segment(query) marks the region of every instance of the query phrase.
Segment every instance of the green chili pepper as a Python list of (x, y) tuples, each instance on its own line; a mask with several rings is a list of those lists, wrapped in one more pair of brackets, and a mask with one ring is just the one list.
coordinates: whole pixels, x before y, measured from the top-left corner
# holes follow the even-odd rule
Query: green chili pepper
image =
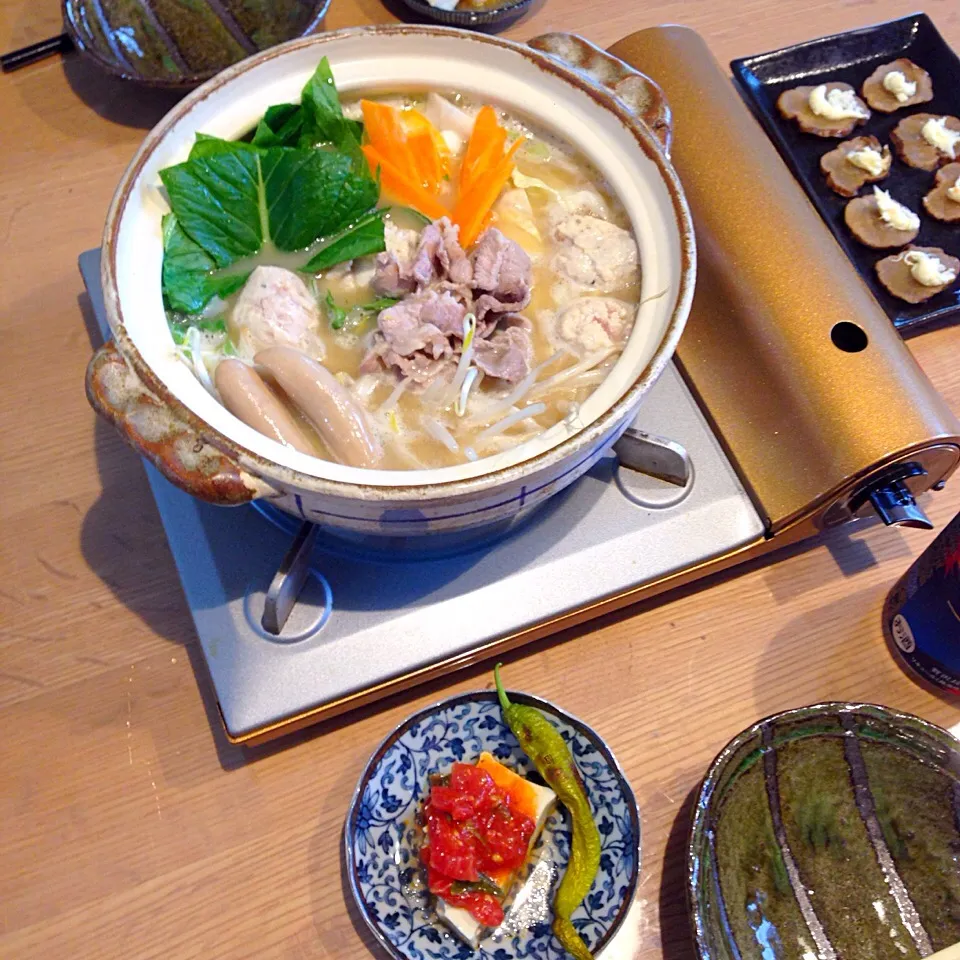
[(579, 771), (561, 734), (537, 708), (510, 703), (502, 684), (497, 663), (494, 670), (497, 691), (504, 719), (525, 752), (570, 815), (572, 830), (570, 858), (554, 899), (553, 932), (564, 948), (577, 960), (592, 960), (592, 954), (570, 921), (572, 914), (589, 892), (599, 868), (601, 841)]

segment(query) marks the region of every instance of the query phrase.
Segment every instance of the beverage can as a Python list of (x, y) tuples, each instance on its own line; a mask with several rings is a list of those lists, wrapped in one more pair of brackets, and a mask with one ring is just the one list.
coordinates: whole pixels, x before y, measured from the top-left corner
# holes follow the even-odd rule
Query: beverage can
[(960, 695), (960, 515), (958, 515), (916, 560), (888, 595), (883, 612), (884, 632), (896, 655), (912, 671), (928, 682), (947, 692)]

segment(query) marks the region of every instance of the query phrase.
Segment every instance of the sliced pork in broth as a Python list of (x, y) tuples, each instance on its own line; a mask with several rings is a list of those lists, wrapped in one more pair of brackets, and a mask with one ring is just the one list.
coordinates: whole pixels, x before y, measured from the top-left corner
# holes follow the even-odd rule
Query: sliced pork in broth
[[(452, 95), (389, 96), (332, 107), (286, 105), (271, 109), (251, 136), (238, 143), (200, 137), (188, 162), (162, 172), (173, 212), (165, 219), (164, 297), (177, 350), (203, 383), (236, 417), (283, 445), (349, 465), (385, 469), (425, 469), (456, 464), (508, 450), (562, 421), (576, 430), (578, 407), (607, 376), (632, 330), (639, 297), (638, 249), (623, 209), (597, 172), (575, 150), (517, 117)], [(215, 231), (195, 213), (194, 180), (213, 193), (227, 163), (251, 172), (251, 206), (220, 204), (219, 211), (251, 210), (245, 234), (232, 220)], [(294, 192), (283, 177), (301, 177)], [(317, 72), (332, 81), (325, 60)]]

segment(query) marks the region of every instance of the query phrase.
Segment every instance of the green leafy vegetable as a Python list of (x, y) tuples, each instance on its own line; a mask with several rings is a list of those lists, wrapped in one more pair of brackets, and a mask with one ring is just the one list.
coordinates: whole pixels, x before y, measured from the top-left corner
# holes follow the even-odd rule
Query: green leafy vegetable
[(249, 274), (216, 274), (216, 261), (183, 231), (174, 214), (167, 214), (162, 221), (164, 245), (164, 255), (162, 267), (162, 289), (164, 298), (169, 309), (188, 314), (199, 313), (214, 296), (226, 297), (243, 286)]
[(366, 215), (336, 237), (324, 247), (301, 269), (305, 272), (318, 273), (345, 261), (359, 257), (374, 254), (385, 250), (384, 217), (386, 210), (381, 209)]
[(199, 312), (210, 298), (207, 292), (207, 278), (216, 265), (210, 256), (184, 233), (174, 214), (166, 214), (162, 220), (164, 254), (162, 266), (162, 287), (164, 298), (169, 309), (190, 313)]
[[(328, 61), (324, 58), (304, 89), (301, 104), (279, 104), (269, 108), (251, 136), (242, 141), (230, 141), (199, 133), (187, 161), (160, 171), (172, 211), (163, 221), (164, 251), (162, 286), (166, 307), (177, 314), (198, 314), (214, 296), (226, 297), (242, 286), (249, 274), (225, 270), (259, 252), (267, 241), (283, 251), (302, 250), (324, 236), (334, 238), (318, 255), (321, 270), (341, 261), (385, 249), (383, 213), (372, 210), (379, 197), (379, 183), (371, 176), (359, 147), (363, 125), (344, 117)], [(346, 311), (340, 311), (338, 330), (346, 321)]]
[(383, 310), (400, 302), (400, 298), (382, 297), (362, 305), (357, 305), (346, 311), (334, 302), (332, 291), (328, 290), (324, 301), (327, 317), (332, 329), (339, 330), (348, 325), (355, 326)]
[(302, 132), (304, 118), (301, 104), (280, 104), (269, 107), (255, 130), (252, 140), (253, 145), (264, 148), (280, 146), (297, 146)]
[(325, 300), (326, 310), (328, 320), (332, 329), (337, 330), (342, 329), (346, 322), (347, 318), (347, 312), (335, 304), (332, 292), (328, 290)]
[(226, 267), (242, 257), (251, 256), (258, 252), (264, 239), (260, 211), (260, 159), (258, 153), (244, 146), (234, 144), (234, 150), (196, 157), (178, 165), (160, 171), (161, 180), (166, 188), (172, 209), (184, 231), (213, 258), (217, 266)]
[(300, 104), (278, 104), (268, 108), (252, 136), (252, 145), (264, 148), (283, 146), (294, 147), (313, 147), (319, 144), (329, 144), (338, 149), (353, 155), (360, 145), (363, 124), (344, 117), (328, 60), (324, 58), (311, 78), (304, 87)]
[(243, 141), (232, 141), (202, 133), (197, 133), (194, 145), (189, 155), (188, 160), (222, 154), (230, 154), (239, 151), (256, 152), (257, 148), (251, 143)]
[(352, 155), (358, 154), (363, 127), (361, 123), (344, 117), (328, 59), (324, 57), (303, 90), (301, 103), (303, 116), (302, 131), (299, 142), (300, 146), (313, 146), (323, 143), (329, 143), (339, 149)]
[(378, 185), (366, 172), (358, 174), (349, 155), (323, 150), (278, 147), (262, 150), (247, 144), (204, 138), (194, 148), (197, 155), (183, 163), (160, 172), (174, 212), (185, 233), (209, 254), (220, 268), (228, 266), (237, 260), (257, 253), (268, 236), (280, 250), (291, 251), (305, 248), (322, 236), (334, 234), (370, 210), (378, 199)]
[(400, 302), (401, 298), (389, 297), (381, 297), (377, 299), (361, 306), (360, 309), (366, 312), (377, 313)]
[(291, 251), (305, 248), (320, 237), (336, 234), (371, 209), (378, 200), (379, 192), (376, 182), (365, 172), (362, 176), (356, 172), (351, 158), (345, 154), (313, 149), (274, 148), (264, 152), (261, 158), (261, 173), (270, 233), (273, 243), (281, 250)]

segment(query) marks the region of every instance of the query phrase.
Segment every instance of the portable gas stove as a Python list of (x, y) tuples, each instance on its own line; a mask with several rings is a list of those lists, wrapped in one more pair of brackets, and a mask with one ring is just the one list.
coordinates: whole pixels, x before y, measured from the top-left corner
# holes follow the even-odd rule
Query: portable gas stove
[[(677, 120), (673, 157), (693, 210), (700, 252), (697, 298), (676, 358), (646, 397), (628, 434), (592, 471), (513, 530), (481, 538), (344, 538), (263, 505), (217, 508), (185, 494), (146, 467), (229, 735), (234, 742), (258, 742), (352, 708), (857, 518), (877, 515), (886, 522), (930, 526), (913, 495), (942, 485), (960, 461), (960, 425), (933, 389), (697, 35), (681, 27), (641, 31), (615, 45), (611, 52), (650, 74), (664, 88)], [(107, 332), (99, 281), (99, 250), (81, 255), (81, 270), (105, 337)], [(783, 230), (789, 229), (789, 253), (783, 254)], [(764, 200), (762, 221), (756, 217), (758, 195)], [(722, 170), (724, 191), (717, 191), (716, 170)]]

